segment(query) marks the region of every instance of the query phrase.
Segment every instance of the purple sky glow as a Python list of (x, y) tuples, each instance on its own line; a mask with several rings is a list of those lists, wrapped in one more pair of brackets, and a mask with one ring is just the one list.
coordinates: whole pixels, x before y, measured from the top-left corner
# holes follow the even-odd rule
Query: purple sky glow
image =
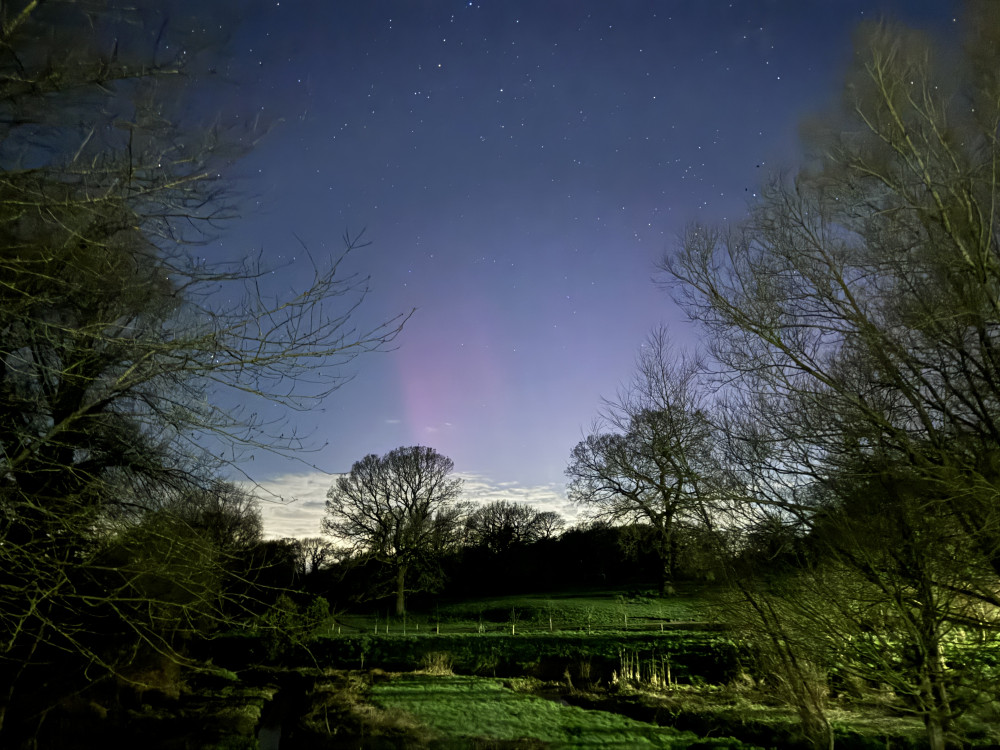
[(584, 436), (604, 397), (629, 377), (638, 347), (653, 326), (666, 322), (681, 346), (697, 347), (697, 332), (653, 279), (656, 262), (690, 221), (738, 220), (766, 173), (796, 165), (800, 119), (836, 102), (856, 23), (885, 14), (943, 34), (957, 27), (958, 4), (936, 0), (768, 0), (676, 2), (583, 0), (496, 0), (489, 2), (284, 0), (252, 3), (231, 37), (232, 108), (280, 121), (237, 169), (247, 199), (240, 218), (211, 250), (232, 258), (258, 249), (276, 266), (275, 289), (302, 284), (300, 237), (315, 258), (338, 254), (344, 230), (365, 230), (371, 244), (349, 261), (350, 270), (371, 276), (372, 291), (357, 318), (362, 326), (417, 308), (393, 352), (363, 357), (348, 369), (355, 378), (314, 411), (293, 416), (293, 424), (323, 448), (296, 461), (257, 453), (245, 469), (267, 489), (295, 503), (265, 507), (268, 536), (316, 535), (331, 477), (365, 455), (413, 444), (429, 445), (453, 459), (473, 499), (515, 499), (575, 514), (565, 501), (564, 471), (571, 449)]

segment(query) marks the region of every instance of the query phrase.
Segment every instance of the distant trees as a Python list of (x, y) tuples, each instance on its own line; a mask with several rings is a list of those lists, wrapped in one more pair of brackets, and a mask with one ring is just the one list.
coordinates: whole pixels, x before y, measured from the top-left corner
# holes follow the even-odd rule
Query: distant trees
[(626, 543), (630, 528), (589, 521), (571, 525), (554, 511), (540, 511), (529, 506), (543, 521), (554, 515), (559, 521), (559, 531), (530, 541), (492, 548), (478, 543), (465, 534), (462, 546), (443, 557), (444, 578), (441, 594), (448, 597), (480, 597), (532, 592), (550, 592), (585, 586), (638, 589), (648, 587), (651, 576), (655, 574), (658, 563), (654, 555), (641, 550), (634, 556)]
[(295, 549), (297, 573), (301, 579), (318, 572), (326, 567), (334, 561), (336, 556), (334, 547), (329, 541), (320, 537), (310, 537), (292, 540)]
[(566, 521), (562, 515), (555, 511), (536, 511), (534, 522), (534, 526), (537, 531), (537, 540), (547, 540), (556, 538), (563, 532), (566, 527)]
[(221, 550), (229, 553), (245, 550), (260, 542), (263, 537), (263, 526), (258, 498), (246, 489), (235, 484), (216, 479), (203, 488), (195, 488), (181, 495), (172, 503), (165, 506), (163, 510), (194, 529), (203, 533)]
[[(997, 224), (1000, 151), (1000, 29), (993, 3), (969, 3), (968, 36), (962, 55), (943, 54), (917, 32), (880, 25), (862, 26), (841, 112), (813, 129), (815, 157), (793, 180), (770, 183), (744, 223), (726, 228), (693, 226), (665, 264), (688, 311), (713, 333), (713, 352), (731, 390), (728, 457), (740, 522), (746, 530), (776, 519), (809, 540), (812, 558), (802, 559), (799, 585), (769, 586), (765, 579), (743, 588), (760, 630), (821, 669), (835, 656), (841, 670), (891, 685), (924, 720), (932, 749), (956, 741), (956, 717), (991, 690), (996, 677), (987, 666), (968, 657), (968, 643), (997, 637), (1000, 582), (1000, 451), (1000, 249)], [(817, 743), (829, 741), (829, 727), (817, 722)], [(823, 591), (821, 600), (800, 593)]]
[(585, 507), (592, 517), (649, 531), (643, 543), (653, 549), (660, 560), (659, 581), (661, 592), (668, 592), (676, 575), (683, 527), (699, 522), (707, 477), (713, 472), (713, 434), (696, 381), (698, 372), (696, 363), (674, 353), (666, 330), (661, 327), (652, 332), (637, 357), (635, 377), (613, 400), (608, 400), (592, 434), (574, 448), (566, 473), (570, 477), (569, 498)]
[(466, 544), (483, 547), (495, 553), (502, 553), (516, 546), (530, 543), (555, 536), (563, 527), (565, 523), (559, 515), (552, 511), (539, 511), (529, 505), (502, 500), (498, 500), (484, 504), (470, 511), (465, 522), (465, 536)]
[(324, 533), (345, 544), (356, 558), (375, 560), (391, 570), (398, 614), (404, 614), (406, 593), (419, 587), (419, 576), (430, 572), (441, 553), (455, 543), (460, 526), (463, 509), (456, 501), (461, 491), (462, 479), (452, 476), (453, 462), (428, 446), (399, 447), (382, 456), (370, 454), (353, 465), (349, 474), (339, 477), (329, 491), (322, 527)]
[(309, 287), (286, 297), (261, 288), (266, 273), (253, 262), (214, 266), (192, 247), (234, 214), (219, 175), (259, 134), (199, 123), (184, 100), (185, 86), (199, 81), (200, 39), (178, 45), (153, 8), (55, 1), (4, 6), (0, 42), (0, 686), (0, 745), (26, 745), (51, 704), (103, 675), (118, 673), (144, 650), (178, 657), (179, 634), (220, 622), (226, 611), (219, 600), (232, 549), (255, 540), (260, 528), (252, 500), (215, 481), (221, 443), (232, 456), (239, 446), (278, 450), (298, 447), (274, 426), (224, 405), (224, 389), (289, 408), (305, 408), (341, 384), (336, 366), (393, 339), (403, 319), (366, 331), (355, 329), (349, 318), (365, 295), (365, 281), (338, 275), (338, 263), (320, 264)]

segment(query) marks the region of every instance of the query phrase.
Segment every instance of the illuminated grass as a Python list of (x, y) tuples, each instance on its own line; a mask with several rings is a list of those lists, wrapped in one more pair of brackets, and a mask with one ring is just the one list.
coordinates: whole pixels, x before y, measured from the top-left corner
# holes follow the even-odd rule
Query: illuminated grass
[(691, 597), (672, 597), (663, 599), (652, 597), (632, 597), (614, 593), (585, 595), (563, 594), (528, 596), (523, 595), (463, 602), (440, 608), (440, 617), (446, 621), (475, 621), (481, 618), (493, 622), (506, 622), (514, 610), (519, 616), (522, 624), (533, 629), (547, 629), (550, 617), (556, 629), (623, 628), (627, 619), (633, 627), (640, 627), (655, 622), (696, 620), (704, 618), (704, 600)]
[(591, 632), (601, 630), (655, 630), (673, 623), (708, 620), (709, 602), (702, 596), (675, 596), (664, 598), (649, 596), (632, 596), (618, 592), (591, 592), (586, 594), (564, 593), (525, 595), (469, 600), (442, 605), (426, 611), (408, 614), (406, 618), (375, 614), (342, 614), (337, 618), (344, 632), (438, 633), (499, 632), (510, 631), (512, 620), (517, 632)]
[(716, 740), (709, 744), (694, 734), (637, 721), (615, 714), (599, 711), (590, 711), (507, 689), (496, 679), (451, 676), (401, 675), (388, 682), (372, 687), (372, 698), (378, 704), (410, 713), (448, 738), (453, 740), (477, 738), (496, 740), (534, 739), (557, 746), (683, 748), (696, 743), (702, 743), (699, 747), (733, 748), (746, 747), (737, 741), (729, 739)]

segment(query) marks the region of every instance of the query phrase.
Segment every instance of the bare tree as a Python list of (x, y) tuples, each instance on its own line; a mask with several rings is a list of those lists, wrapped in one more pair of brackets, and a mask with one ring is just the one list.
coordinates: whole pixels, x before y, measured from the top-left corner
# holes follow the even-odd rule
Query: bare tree
[(382, 456), (371, 454), (354, 464), (349, 474), (341, 476), (329, 490), (323, 532), (348, 545), (354, 555), (376, 560), (392, 570), (397, 614), (405, 613), (405, 594), (414, 589), (414, 578), (421, 568), (433, 562), (451, 542), (459, 527), (463, 507), (455, 502), (464, 484), (460, 478), (450, 476), (454, 468), (451, 460), (426, 446), (399, 447)]
[(683, 357), (675, 357), (666, 329), (660, 327), (651, 334), (638, 355), (634, 380), (619, 392), (617, 399), (608, 401), (591, 434), (574, 448), (566, 473), (570, 477), (569, 498), (583, 505), (594, 518), (625, 525), (645, 524), (651, 531), (649, 542), (660, 560), (659, 581), (661, 593), (669, 592), (676, 574), (681, 531), (685, 525), (699, 522), (706, 483), (712, 472), (712, 430), (697, 385), (697, 363)]
[(566, 527), (566, 520), (562, 515), (555, 511), (541, 511), (536, 514), (534, 521), (534, 525), (537, 530), (537, 535), (538, 539), (551, 539), (559, 536)]
[[(118, 673), (143, 649), (177, 657), (174, 634), (222, 617), (215, 578), (227, 574), (211, 535), (233, 541), (254, 535), (253, 510), (245, 503), (235, 528), (210, 505), (221, 447), (234, 458), (240, 448), (294, 450), (300, 442), (290, 431), (225, 406), (224, 390), (294, 409), (316, 404), (344, 381), (344, 365), (358, 354), (387, 346), (399, 330), (403, 317), (368, 331), (354, 328), (351, 316), (365, 297), (366, 279), (344, 275), (339, 260), (317, 264), (311, 286), (283, 297), (262, 286), (267, 270), (254, 261), (215, 267), (197, 253), (197, 245), (236, 214), (220, 175), (260, 133), (197, 123), (186, 108), (185, 87), (197, 83), (197, 45), (168, 44), (171, 32), (153, 10), (57, 1), (0, 8), (0, 307), (0, 686), (0, 745), (26, 743), (51, 702), (102, 674)], [(349, 237), (345, 254), (358, 244)]]
[[(692, 227), (679, 253), (664, 261), (690, 314), (714, 332), (714, 354), (742, 409), (728, 446), (743, 483), (747, 517), (776, 512), (822, 543), (838, 584), (823, 589), (837, 595), (841, 632), (865, 610), (877, 610), (884, 659), (870, 658), (879, 645), (822, 627), (857, 669), (878, 664), (885, 680), (910, 697), (925, 722), (931, 748), (944, 748), (965, 705), (958, 697), (990, 690), (991, 678), (960, 657), (958, 629), (975, 628), (981, 638), (996, 632), (1000, 565), (1000, 507), (996, 502), (1000, 424), (1000, 314), (997, 210), (1000, 112), (996, 10), (990, 3), (969, 3), (969, 34), (963, 56), (942, 54), (920, 33), (878, 25), (863, 26), (844, 98), (846, 108), (814, 128), (815, 158), (793, 181), (775, 180), (745, 223), (731, 228)], [(806, 600), (782, 597), (785, 610)], [(866, 652), (842, 646), (868, 644)], [(815, 573), (830, 580), (830, 568)]]
[(502, 500), (498, 500), (481, 505), (469, 513), (465, 528), (467, 542), (474, 546), (484, 547), (494, 552), (504, 552), (515, 546), (526, 544), (551, 536), (562, 526), (562, 519), (554, 512), (539, 512), (530, 505)]
[(319, 571), (333, 561), (335, 557), (335, 550), (329, 541), (320, 537), (310, 537), (292, 540), (296, 551), (296, 563), (300, 579)]
[(218, 549), (225, 552), (245, 550), (263, 539), (263, 526), (260, 509), (260, 500), (248, 490), (230, 482), (214, 480), (204, 489), (195, 489), (186, 493), (163, 509), (166, 513), (207, 536)]

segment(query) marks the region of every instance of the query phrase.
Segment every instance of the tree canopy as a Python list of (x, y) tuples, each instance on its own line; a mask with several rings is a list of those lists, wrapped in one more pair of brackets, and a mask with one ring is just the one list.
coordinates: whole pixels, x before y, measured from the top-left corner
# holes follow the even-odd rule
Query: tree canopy
[(697, 363), (675, 356), (666, 329), (660, 327), (649, 336), (637, 359), (634, 379), (612, 400), (606, 400), (604, 412), (595, 424), (594, 431), (574, 448), (566, 473), (570, 478), (569, 497), (582, 505), (593, 517), (651, 532), (639, 540), (640, 545), (653, 547), (661, 561), (660, 590), (667, 591), (675, 577), (683, 528), (698, 524), (704, 496), (704, 486), (712, 470), (712, 430), (697, 385)]
[[(664, 262), (682, 305), (710, 331), (719, 382), (726, 383), (730, 515), (719, 527), (752, 531), (777, 521), (807, 536), (814, 554), (803, 559), (799, 581), (779, 589), (742, 580), (742, 592), (786, 663), (838, 664), (864, 678), (888, 682), (924, 716), (932, 748), (945, 747), (968, 700), (994, 682), (990, 670), (954, 660), (958, 628), (974, 627), (980, 638), (996, 638), (1000, 544), (998, 452), (1000, 265), (996, 222), (1000, 119), (1000, 30), (992, 5), (971, 3), (968, 37), (962, 56), (938, 48), (925, 34), (885, 24), (862, 25), (841, 109), (809, 125), (810, 161), (793, 179), (774, 178), (743, 222), (725, 227), (693, 226)], [(811, 726), (829, 739), (829, 726), (816, 719)], [(815, 719), (817, 706), (802, 706)]]
[(374, 559), (392, 569), (397, 613), (405, 612), (405, 594), (417, 586), (416, 576), (433, 566), (437, 556), (452, 543), (459, 528), (462, 507), (455, 502), (461, 491), (463, 480), (452, 476), (453, 462), (425, 445), (397, 448), (382, 456), (371, 454), (353, 464), (350, 473), (338, 478), (328, 493), (323, 531), (348, 546), (355, 556)]
[(192, 89), (206, 79), (197, 53), (204, 38), (177, 45), (174, 30), (153, 8), (55, 1), (4, 6), (0, 37), (0, 680), (0, 744), (17, 746), (61, 695), (108, 674), (120, 673), (139, 652), (151, 651), (179, 658), (178, 634), (219, 624), (234, 613), (221, 603), (236, 551), (254, 543), (260, 532), (253, 500), (219, 479), (220, 459), (206, 449), (223, 441), (233, 456), (240, 446), (278, 450), (298, 447), (267, 425), (227, 406), (219, 394), (226, 389), (295, 409), (318, 401), (344, 382), (341, 367), (360, 353), (380, 348), (397, 334), (403, 317), (365, 332), (349, 322), (365, 293), (365, 279), (344, 277), (337, 260), (318, 264), (311, 286), (282, 299), (261, 290), (265, 269), (253, 259), (223, 266), (207, 262), (196, 246), (237, 214), (226, 183), (227, 166), (261, 134), (198, 118), (189, 106)]
[(559, 515), (552, 511), (539, 511), (530, 505), (503, 500), (498, 500), (484, 504), (470, 511), (466, 519), (465, 532), (466, 543), (475, 546), (483, 547), (495, 553), (502, 553), (516, 546), (530, 543), (555, 536), (565, 523)]

